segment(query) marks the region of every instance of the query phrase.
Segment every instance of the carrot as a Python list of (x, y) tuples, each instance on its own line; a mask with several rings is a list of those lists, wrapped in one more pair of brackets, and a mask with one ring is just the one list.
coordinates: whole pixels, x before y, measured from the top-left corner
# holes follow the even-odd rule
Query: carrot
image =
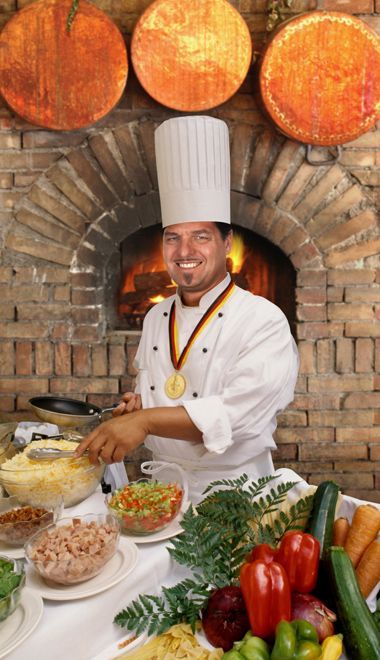
[(356, 567), (365, 550), (371, 542), (375, 540), (380, 529), (380, 510), (369, 504), (357, 506), (354, 514), (350, 528), (348, 532), (344, 548), (350, 557), (354, 567)]
[(344, 547), (347, 536), (350, 526), (348, 519), (344, 517), (340, 517), (334, 521), (333, 530), (333, 546), (339, 546)]
[(367, 548), (362, 556), (356, 569), (356, 575), (359, 587), (364, 598), (367, 598), (375, 586), (380, 580), (380, 541), (375, 539)]

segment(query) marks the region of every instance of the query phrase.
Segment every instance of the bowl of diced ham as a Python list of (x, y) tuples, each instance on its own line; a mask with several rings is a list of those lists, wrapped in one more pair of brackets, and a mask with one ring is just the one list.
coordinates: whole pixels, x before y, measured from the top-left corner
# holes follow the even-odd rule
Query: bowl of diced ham
[(43, 578), (49, 582), (65, 585), (71, 585), (85, 581), (99, 574), (108, 561), (114, 556), (118, 546), (120, 534), (120, 529), (118, 521), (112, 514), (88, 514), (69, 518), (63, 518), (33, 535), (25, 545), (25, 553), (27, 561)]

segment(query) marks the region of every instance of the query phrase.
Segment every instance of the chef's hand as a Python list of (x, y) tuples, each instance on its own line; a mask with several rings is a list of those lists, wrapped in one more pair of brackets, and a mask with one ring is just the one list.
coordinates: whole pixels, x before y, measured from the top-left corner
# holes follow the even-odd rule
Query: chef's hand
[(81, 456), (86, 449), (88, 449), (90, 462), (97, 465), (100, 457), (107, 464), (123, 461), (124, 456), (143, 443), (147, 435), (155, 435), (166, 438), (181, 439), (198, 443), (202, 442), (202, 433), (194, 424), (183, 406), (171, 406), (167, 407), (148, 408), (135, 411), (128, 414), (115, 417), (101, 424), (82, 441), (75, 453), (77, 457)]
[(115, 417), (101, 424), (86, 437), (82, 441), (76, 451), (75, 455), (79, 457), (88, 449), (90, 462), (95, 465), (99, 465), (99, 457), (107, 464), (115, 463), (122, 461), (125, 455), (129, 453), (142, 443), (148, 433), (148, 429), (145, 427), (143, 411), (136, 411), (128, 414)]
[(142, 406), (141, 395), (133, 392), (127, 392), (121, 396), (121, 401), (117, 407), (113, 410), (112, 415), (116, 417), (139, 410), (141, 410)]

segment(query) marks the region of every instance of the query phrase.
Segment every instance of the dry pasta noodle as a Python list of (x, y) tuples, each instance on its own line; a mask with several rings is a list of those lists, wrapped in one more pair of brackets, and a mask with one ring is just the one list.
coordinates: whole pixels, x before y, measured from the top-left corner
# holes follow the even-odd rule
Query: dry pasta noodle
[(220, 660), (223, 654), (223, 650), (221, 648), (210, 651), (201, 646), (192, 631), (190, 625), (186, 624), (178, 624), (173, 626), (163, 633), (152, 639), (145, 644), (140, 648), (126, 653), (121, 656), (118, 656), (118, 660)]

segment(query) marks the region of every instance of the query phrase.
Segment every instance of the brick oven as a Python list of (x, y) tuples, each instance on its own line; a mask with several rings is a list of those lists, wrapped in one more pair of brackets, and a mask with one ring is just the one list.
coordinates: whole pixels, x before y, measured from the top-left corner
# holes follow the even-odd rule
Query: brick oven
[[(119, 106), (97, 124), (79, 131), (57, 132), (44, 130), (24, 122), (4, 106), (0, 110), (0, 312), (0, 418), (32, 419), (28, 403), (30, 396), (47, 393), (85, 399), (101, 406), (113, 402), (134, 384), (133, 359), (141, 332), (124, 327), (118, 315), (118, 297), (123, 276), (121, 250), (140, 230), (155, 230), (161, 222), (153, 148), (153, 131), (160, 122), (175, 114), (149, 99), (132, 75)], [(317, 166), (308, 165), (304, 146), (279, 134), (268, 124), (255, 104), (251, 72), (240, 91), (227, 103), (208, 113), (228, 121), (231, 139), (232, 193), (232, 216), (235, 229), (254, 234), (280, 251), (294, 274), (294, 331), (302, 361), (295, 401), (279, 418), (275, 464), (289, 466), (314, 483), (334, 477), (348, 494), (379, 502), (380, 424), (380, 327), (379, 320), (380, 286), (378, 213), (380, 184), (380, 126), (343, 147), (340, 162)], [(324, 0), (322, 8), (355, 12), (380, 32), (379, 0), (348, 1)], [(149, 2), (135, 0), (121, 13), (120, 3), (94, 2), (116, 20), (128, 39), (135, 20)], [(262, 41), (265, 24), (265, 1), (241, 0), (233, 3), (247, 20), (257, 45)], [(312, 8), (312, 2), (295, 2), (293, 11)], [(16, 4), (8, 1), (6, 14), (9, 18)], [(139, 460), (139, 453), (131, 458), (131, 466)]]

